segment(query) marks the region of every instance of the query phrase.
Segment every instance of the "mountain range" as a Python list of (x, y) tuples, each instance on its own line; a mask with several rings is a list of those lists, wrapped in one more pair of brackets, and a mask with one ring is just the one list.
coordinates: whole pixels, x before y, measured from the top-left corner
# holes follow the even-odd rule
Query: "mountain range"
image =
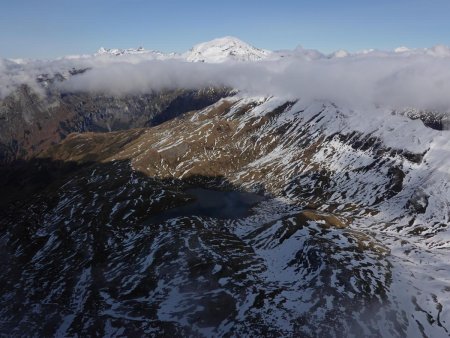
[[(122, 74), (148, 73), (159, 81), (172, 76), (168, 68), (182, 73), (185, 62), (194, 67), (191, 75), (200, 77), (230, 62), (234, 66), (216, 74), (232, 73), (240, 81), (264, 81), (263, 75), (278, 73), (300, 58), (309, 67), (335, 71), (327, 65), (353, 58), (358, 66), (368, 58), (378, 60), (418, 57), (438, 63), (448, 58), (448, 47), (414, 50), (347, 52), (342, 50), (329, 55), (301, 48), (273, 52), (253, 47), (235, 38), (226, 37), (197, 45), (184, 54), (168, 54), (142, 49), (100, 49), (94, 56), (71, 56), (70, 60), (104, 60), (96, 63), (74, 63), (65, 58), (49, 65), (30, 61), (32, 68), (8, 60), (9, 78), (16, 81), (0, 100), (0, 185), (4, 193), (0, 199), (0, 234), (2, 270), (0, 274), (0, 334), (17, 336), (165, 336), (446, 337), (450, 334), (450, 204), (449, 115), (447, 110), (415, 107), (416, 98), (410, 97), (411, 107), (395, 108), (383, 103), (390, 95), (382, 90), (375, 104), (346, 105), (341, 101), (280, 94), (257, 95), (233, 86), (205, 81), (196, 88), (184, 85), (121, 93), (116, 87), (103, 91), (89, 90), (99, 75), (120, 74), (114, 81), (127, 80)], [(276, 66), (268, 74), (253, 66), (267, 62)], [(29, 77), (13, 77), (23, 66)], [(388, 77), (389, 81), (403, 80), (402, 72)], [(156, 68), (139, 68), (142, 58)], [(334, 86), (332, 92), (348, 91), (347, 87)], [(310, 77), (310, 86), (326, 83)], [(83, 79), (76, 88), (66, 84)], [(146, 88), (139, 76), (132, 79)], [(355, 93), (346, 93), (357, 102)]]
[(228, 61), (254, 61), (261, 60), (269, 56), (272, 52), (256, 48), (234, 37), (224, 37), (196, 45), (190, 50), (182, 54), (174, 53), (166, 54), (157, 51), (147, 50), (141, 47), (134, 49), (110, 49), (100, 48), (96, 55), (112, 55), (116, 56), (125, 55), (144, 55), (151, 59), (182, 59), (191, 62), (207, 62), (216, 63)]
[(267, 59), (272, 60), (294, 56), (298, 57), (325, 58), (339, 58), (352, 56), (372, 54), (377, 55), (401, 54), (408, 55), (429, 55), (443, 57), (450, 56), (450, 48), (441, 44), (430, 48), (410, 48), (403, 46), (397, 48), (392, 51), (382, 51), (374, 49), (363, 50), (352, 53), (342, 49), (336, 51), (329, 54), (325, 54), (315, 50), (309, 49), (305, 49), (300, 46), (292, 51), (286, 50), (271, 51), (257, 48), (235, 37), (228, 36), (201, 43), (196, 45), (186, 52), (182, 53), (164, 53), (159, 51), (147, 50), (142, 47), (125, 49), (118, 49), (116, 48), (108, 49), (101, 47), (94, 55), (101, 56), (107, 56), (140, 55), (150, 59), (157, 59), (161, 60), (174, 59), (185, 60), (191, 62), (202, 62), (217, 63), (229, 61), (238, 61), (242, 62), (251, 61), (258, 61)]

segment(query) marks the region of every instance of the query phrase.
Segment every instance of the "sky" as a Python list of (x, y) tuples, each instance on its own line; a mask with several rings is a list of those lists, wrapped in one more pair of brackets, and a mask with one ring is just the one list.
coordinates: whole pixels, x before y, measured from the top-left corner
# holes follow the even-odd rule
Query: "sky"
[(51, 58), (74, 54), (92, 54), (101, 47), (118, 48), (142, 47), (168, 52), (184, 52), (197, 43), (228, 35), (235, 36), (257, 47), (273, 50), (294, 48), (300, 45), (306, 48), (316, 49), (327, 53), (341, 48), (351, 51), (373, 48), (388, 50), (401, 46), (416, 47), (428, 47), (438, 44), (450, 45), (450, 0), (420, 0), (336, 1), (320, 0), (310, 1), (294, 0), (290, 1), (240, 0), (215, 1), (194, 0), (188, 1), (158, 0), (0, 0), (0, 58)]

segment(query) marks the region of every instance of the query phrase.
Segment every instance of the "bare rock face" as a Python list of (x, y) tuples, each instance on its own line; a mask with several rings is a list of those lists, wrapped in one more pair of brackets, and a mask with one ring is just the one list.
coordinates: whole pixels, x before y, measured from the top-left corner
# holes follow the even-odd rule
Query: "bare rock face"
[[(350, 128), (347, 114), (330, 104), (311, 104), (274, 98), (249, 98), (229, 97), (198, 111), (186, 113), (166, 121), (156, 119), (156, 126), (109, 132), (72, 133), (61, 142), (42, 151), (34, 159), (3, 168), (1, 185), (9, 197), (0, 201), (2, 270), (0, 274), (0, 331), (21, 335), (49, 335), (286, 336), (327, 337), (372, 336), (405, 337), (420, 334), (439, 337), (448, 335), (449, 323), (448, 281), (449, 275), (443, 251), (446, 246), (448, 197), (442, 167), (432, 166), (437, 157), (434, 140), (422, 138), (418, 149), (396, 147), (374, 131), (370, 134)], [(250, 207), (246, 216), (223, 218), (194, 212), (190, 215), (154, 218), (178, 207), (187, 206), (194, 197), (185, 189), (199, 186), (217, 191), (241, 190), (266, 196)], [(30, 181), (21, 186), (17, 175)], [(410, 135), (403, 132), (396, 144)], [(77, 96), (65, 100), (79, 102)], [(427, 127), (413, 123), (414, 128)]]
[(419, 119), (428, 127), (437, 130), (450, 130), (450, 115), (448, 112), (426, 111), (418, 111), (414, 110), (412, 111), (408, 111), (407, 114), (408, 117), (414, 120)]

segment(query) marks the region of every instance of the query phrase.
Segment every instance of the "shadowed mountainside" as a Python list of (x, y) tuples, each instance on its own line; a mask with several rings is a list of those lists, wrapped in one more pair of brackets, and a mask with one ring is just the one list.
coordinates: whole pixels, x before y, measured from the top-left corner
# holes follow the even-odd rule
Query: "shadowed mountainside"
[[(31, 179), (47, 173), (56, 179), (2, 208), (1, 243), (2, 270), (0, 274), (1, 314), (0, 332), (23, 335), (109, 335), (118, 333), (126, 335), (159, 334), (176, 336), (206, 334), (295, 334), (311, 335), (318, 330), (325, 336), (334, 336), (342, 330), (361, 335), (365, 330), (355, 318), (374, 323), (371, 316), (374, 312), (385, 316), (385, 308), (389, 303), (385, 293), (390, 279), (389, 263), (384, 261), (385, 249), (363, 235), (348, 229), (341, 223), (335, 223), (331, 217), (304, 210), (270, 199), (256, 206), (252, 215), (234, 220), (195, 216), (184, 216), (156, 223), (146, 220), (169, 208), (189, 202), (190, 197), (183, 192), (186, 187), (202, 185), (209, 188), (228, 189), (232, 186), (220, 177), (193, 177), (189, 180), (155, 179), (133, 170), (128, 161), (69, 163), (41, 159), (21, 164)], [(403, 333), (402, 325), (389, 318), (392, 329)], [(338, 317), (335, 308), (328, 303), (331, 298), (340, 304)], [(286, 250), (292, 251), (290, 260), (284, 260)], [(280, 316), (286, 321), (286, 327), (279, 326)], [(273, 259), (282, 253), (281, 259), (277, 264)], [(339, 290), (332, 285), (339, 282)]]

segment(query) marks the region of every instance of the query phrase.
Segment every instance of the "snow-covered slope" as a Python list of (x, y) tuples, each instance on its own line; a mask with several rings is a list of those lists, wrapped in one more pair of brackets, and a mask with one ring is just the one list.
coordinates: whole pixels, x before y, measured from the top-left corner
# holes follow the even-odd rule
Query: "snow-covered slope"
[[(216, 336), (260, 336), (269, 333), (274, 336), (375, 337), (447, 337), (450, 327), (449, 281), (450, 211), (449, 132), (432, 129), (404, 114), (376, 108), (368, 114), (325, 102), (311, 103), (279, 97), (243, 97), (233, 96), (153, 128), (131, 130), (108, 134), (72, 134), (65, 141), (42, 154), (39, 166), (77, 163), (86, 165), (60, 180), (40, 194), (30, 196), (24, 205), (13, 205), (5, 211), (5, 232), (0, 239), (9, 258), (0, 273), (0, 281), (4, 287), (1, 315), (14, 333), (48, 335), (70, 335), (97, 332), (101, 335), (130, 334)], [(166, 218), (155, 223), (149, 222), (150, 216), (186, 201), (187, 196), (178, 188), (200, 184), (213, 188), (233, 187), (267, 194), (268, 199), (258, 204), (251, 215), (236, 219), (225, 219), (195, 215)], [(15, 301), (19, 296), (25, 307), (19, 311)], [(45, 307), (45, 312), (33, 312), (40, 307)]]

